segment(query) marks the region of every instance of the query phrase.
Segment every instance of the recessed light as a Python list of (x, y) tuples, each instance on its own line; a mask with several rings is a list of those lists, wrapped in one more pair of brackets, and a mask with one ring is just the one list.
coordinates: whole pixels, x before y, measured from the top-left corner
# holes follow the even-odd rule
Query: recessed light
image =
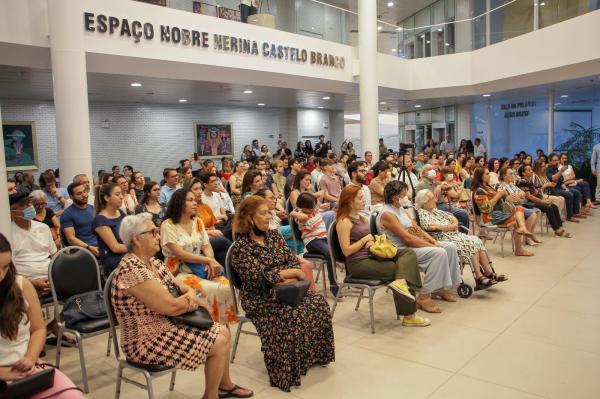
[(251, 90), (246, 90), (242, 93), (247, 94), (251, 94), (254, 92)]
[(265, 106), (265, 103), (259, 103), (256, 105), (261, 106)]
[(401, 27), (396, 28), (397, 31), (401, 31), (404, 29)]
[(568, 98), (569, 96), (565, 94), (564, 94), (559, 97), (563, 98)]
[(382, 105), (386, 105), (388, 103), (386, 101), (382, 101), (378, 104)]
[(554, 104), (555, 106), (562, 105), (560, 104), (562, 103), (558, 102)]
[(423, 106), (419, 104), (418, 104), (413, 107), (417, 108), (421, 108)]
[(394, 2), (392, 1), (391, 1), (387, 3), (388, 8), (389, 7), (393, 7), (394, 6)]
[(545, 2), (541, 2), (540, 4), (541, 6), (545, 6)]
[(425, 37), (424, 33), (422, 36), (421, 34), (421, 38), (425, 38)]
[(491, 97), (491, 94), (483, 94), (483, 97)]
[(142, 87), (142, 84), (137, 82), (134, 82), (129, 85), (132, 87)]
[(396, 52), (396, 49), (392, 48), (394, 49), (391, 49), (392, 52)]
[(381, 31), (382, 29), (381, 25), (380, 27), (379, 25), (377, 28), (378, 31)]
[(318, 109), (324, 109), (324, 107), (323, 106), (319, 106)]
[(330, 100), (331, 97), (327, 96), (322, 97), (323, 100)]
[(432, 42), (428, 40), (427, 39), (426, 43), (429, 44)]
[(315, 28), (316, 27), (311, 27), (311, 30), (314, 30)]
[(186, 103), (187, 101), (187, 99), (179, 99), (178, 101), (181, 103)]
[(437, 30), (438, 32), (442, 32), (444, 30), (442, 28), (438, 28)]
[(450, 46), (450, 44), (449, 43), (445, 43), (445, 46)]

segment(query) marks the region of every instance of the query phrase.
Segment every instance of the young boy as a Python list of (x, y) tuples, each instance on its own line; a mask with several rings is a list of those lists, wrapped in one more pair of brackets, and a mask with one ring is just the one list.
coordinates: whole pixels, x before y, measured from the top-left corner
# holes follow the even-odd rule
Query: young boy
[(316, 197), (311, 192), (303, 192), (298, 197), (295, 211), (306, 215), (305, 220), (301, 220), (295, 219), (301, 234), (302, 240), (308, 253), (323, 255), (326, 258), (330, 288), (333, 295), (336, 296), (339, 288), (336, 281), (335, 274), (335, 265), (332, 265), (330, 260), (326, 226), (321, 215), (318, 210)]

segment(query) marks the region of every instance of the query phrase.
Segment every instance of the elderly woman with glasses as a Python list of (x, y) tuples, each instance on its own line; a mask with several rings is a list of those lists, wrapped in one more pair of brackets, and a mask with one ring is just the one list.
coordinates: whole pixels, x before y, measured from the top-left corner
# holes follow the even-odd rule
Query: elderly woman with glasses
[(475, 278), (478, 286), (488, 287), (498, 282), (507, 280), (506, 276), (495, 274), (489, 262), (483, 242), (476, 236), (472, 235), (468, 235), (458, 231), (458, 220), (450, 213), (437, 209), (435, 195), (429, 190), (420, 190), (415, 197), (415, 205), (418, 210), (419, 222), (420, 226), (428, 232), (435, 239), (441, 241), (449, 241), (456, 245), (459, 255), (470, 258), (473, 264), (475, 271)]
[(41, 190), (34, 190), (28, 195), (36, 212), (35, 220), (45, 224), (50, 228), (55, 245), (59, 248), (61, 247), (61, 242), (59, 234), (60, 230), (60, 222), (58, 216), (48, 207), (48, 199), (46, 193)]
[[(128, 253), (122, 258), (115, 275), (111, 289), (111, 299), (116, 317), (121, 328), (121, 346), (128, 360), (137, 363), (162, 365), (192, 371), (205, 362), (205, 387), (204, 398), (239, 397), (251, 397), (253, 392), (235, 385), (229, 375), (230, 336), (228, 330), (216, 322), (207, 331), (173, 321), (172, 317), (209, 305), (198, 297), (193, 289), (175, 278), (164, 264), (152, 256), (159, 250), (159, 232), (152, 220), (152, 215), (147, 212), (124, 218), (118, 232)], [(181, 295), (176, 297), (171, 294), (172, 291), (179, 291)]]

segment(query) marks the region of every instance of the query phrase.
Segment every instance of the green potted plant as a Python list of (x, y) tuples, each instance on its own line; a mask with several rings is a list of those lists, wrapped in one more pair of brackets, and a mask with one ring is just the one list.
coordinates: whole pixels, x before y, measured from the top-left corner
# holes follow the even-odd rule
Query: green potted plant
[(586, 128), (576, 123), (571, 123), (569, 129), (564, 130), (571, 133), (571, 137), (561, 145), (555, 148), (555, 152), (564, 152), (568, 153), (570, 162), (575, 170), (577, 176), (588, 179), (591, 175), (590, 154), (595, 143), (598, 142), (598, 138), (600, 135), (600, 128), (596, 127)]

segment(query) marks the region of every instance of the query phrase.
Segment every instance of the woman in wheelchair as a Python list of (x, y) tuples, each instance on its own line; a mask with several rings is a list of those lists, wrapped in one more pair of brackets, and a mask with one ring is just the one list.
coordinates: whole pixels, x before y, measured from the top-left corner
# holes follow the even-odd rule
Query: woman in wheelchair
[(418, 210), (419, 225), (437, 240), (442, 241), (452, 241), (457, 247), (459, 256), (470, 258), (474, 268), (475, 280), (478, 286), (490, 286), (507, 279), (506, 275), (497, 275), (491, 267), (483, 242), (476, 236), (463, 233), (459, 231), (459, 225), (458, 221), (452, 214), (437, 209), (435, 196), (430, 190), (422, 190), (417, 193), (415, 200), (415, 205)]

